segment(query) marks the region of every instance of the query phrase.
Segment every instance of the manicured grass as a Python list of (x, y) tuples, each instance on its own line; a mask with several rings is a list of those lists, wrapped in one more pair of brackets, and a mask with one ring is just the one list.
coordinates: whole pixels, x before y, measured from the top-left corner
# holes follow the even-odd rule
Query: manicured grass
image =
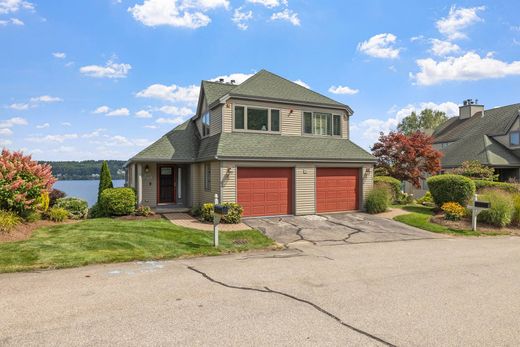
[(459, 230), (431, 222), (429, 221), (433, 215), (433, 208), (419, 205), (408, 205), (399, 207), (411, 213), (394, 217), (393, 219), (399, 222), (415, 227), (432, 232), (439, 233), (468, 236), (495, 235), (494, 233), (483, 233), (470, 230)]
[(10, 272), (37, 269), (75, 267), (88, 264), (173, 258), (185, 256), (210, 255), (264, 248), (271, 246), (273, 241), (258, 231), (252, 230), (220, 233), (220, 246), (217, 250), (212, 246), (213, 238), (213, 233), (179, 227), (163, 219), (130, 220), (102, 219), (88, 220), (73, 224), (66, 224), (38, 229), (29, 240), (0, 244), (0, 272)]

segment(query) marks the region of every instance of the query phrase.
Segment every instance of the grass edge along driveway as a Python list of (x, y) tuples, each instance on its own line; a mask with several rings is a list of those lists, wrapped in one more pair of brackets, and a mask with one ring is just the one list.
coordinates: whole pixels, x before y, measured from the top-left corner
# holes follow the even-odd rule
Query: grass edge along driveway
[(499, 233), (488, 232), (484, 233), (470, 230), (460, 230), (451, 228), (446, 226), (431, 222), (431, 217), (434, 215), (432, 207), (417, 205), (405, 205), (407, 206), (398, 207), (410, 213), (397, 216), (393, 218), (393, 220), (421, 229), (432, 232), (461, 236), (489, 236), (502, 235)]
[(164, 219), (124, 220), (103, 218), (86, 220), (78, 223), (39, 228), (28, 240), (0, 244), (0, 273), (44, 269), (52, 269), (83, 266), (88, 264), (122, 262), (137, 260), (156, 260), (190, 256), (215, 255), (272, 247), (274, 242), (257, 230), (220, 232), (220, 248), (213, 248), (213, 233), (180, 227)]

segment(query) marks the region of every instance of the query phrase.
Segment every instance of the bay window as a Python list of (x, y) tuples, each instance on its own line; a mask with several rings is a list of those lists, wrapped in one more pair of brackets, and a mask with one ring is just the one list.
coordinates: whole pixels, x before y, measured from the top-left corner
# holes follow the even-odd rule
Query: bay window
[(314, 112), (303, 112), (303, 130), (305, 134), (319, 135), (324, 136), (341, 136), (341, 115), (334, 115), (330, 113)]
[(257, 131), (261, 132), (265, 131), (274, 132), (280, 132), (280, 110), (276, 109), (246, 106), (238, 106), (234, 106), (234, 130), (240, 130)]

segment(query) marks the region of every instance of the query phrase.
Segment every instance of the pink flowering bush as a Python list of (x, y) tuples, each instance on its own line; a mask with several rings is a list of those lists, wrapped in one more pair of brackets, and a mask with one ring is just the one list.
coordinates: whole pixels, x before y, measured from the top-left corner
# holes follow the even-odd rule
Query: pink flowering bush
[(20, 214), (26, 211), (35, 209), (39, 199), (44, 192), (50, 192), (56, 179), (52, 175), (51, 166), (47, 164), (40, 164), (36, 161), (32, 160), (31, 155), (27, 156), (20, 152), (11, 152), (7, 149), (3, 149), (0, 156), (0, 209), (16, 212)]

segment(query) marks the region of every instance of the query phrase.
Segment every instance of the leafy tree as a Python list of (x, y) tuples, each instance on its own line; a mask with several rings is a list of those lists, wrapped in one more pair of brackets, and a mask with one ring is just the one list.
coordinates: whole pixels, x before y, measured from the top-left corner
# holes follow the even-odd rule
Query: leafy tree
[(107, 161), (103, 161), (100, 174), (100, 179), (98, 191), (98, 203), (99, 203), (101, 195), (101, 194), (105, 189), (109, 188), (113, 188), (113, 185), (110, 170)]
[(3, 149), (0, 156), (0, 209), (11, 211), (21, 214), (34, 209), (40, 201), (42, 194), (48, 193), (56, 180), (52, 175), (52, 168), (46, 164), (41, 164), (33, 160), (30, 155), (26, 156), (21, 152), (11, 152), (7, 149)]
[(469, 161), (464, 161), (459, 168), (454, 169), (453, 172), (455, 174), (462, 175), (474, 179), (492, 181), (496, 180), (499, 176), (495, 174), (495, 169), (481, 164), (478, 160), (471, 160)]
[(401, 132), (408, 135), (413, 133), (417, 131), (423, 131), (435, 128), (447, 120), (448, 118), (444, 112), (440, 111), (435, 111), (431, 109), (423, 109), (418, 116), (415, 111), (405, 118), (398, 124), (397, 129)]
[(440, 164), (441, 152), (433, 148), (432, 144), (433, 138), (420, 131), (417, 131), (409, 135), (399, 132), (391, 132), (387, 135), (380, 133), (379, 139), (371, 149), (373, 154), (378, 160), (377, 166), (387, 171), (390, 176), (402, 181), (407, 181), (420, 188), (420, 179), (425, 179), (427, 175), (435, 174), (441, 169)]

